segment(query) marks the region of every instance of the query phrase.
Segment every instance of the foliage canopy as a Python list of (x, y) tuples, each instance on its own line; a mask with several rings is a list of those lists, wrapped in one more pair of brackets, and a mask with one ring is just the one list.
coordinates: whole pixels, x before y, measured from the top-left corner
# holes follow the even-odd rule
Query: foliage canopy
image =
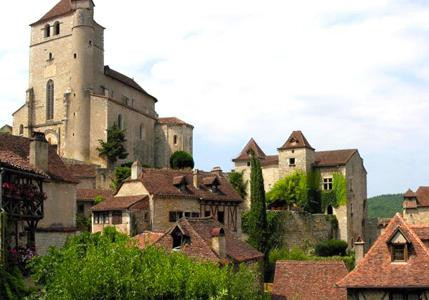
[(170, 167), (173, 169), (183, 169), (188, 168), (193, 169), (194, 167), (194, 161), (192, 156), (190, 153), (183, 151), (176, 151), (171, 155), (170, 160)]
[(112, 190), (117, 190), (123, 182), (124, 181), (129, 177), (131, 176), (131, 167), (127, 166), (129, 165), (124, 164), (115, 168), (113, 174), (114, 175), (113, 178), (111, 185)]
[(100, 145), (97, 149), (99, 156), (104, 157), (108, 159), (109, 163), (114, 164), (119, 159), (123, 159), (127, 158), (128, 154), (126, 149), (124, 145), (126, 141), (125, 136), (125, 130), (120, 129), (115, 123), (113, 126), (107, 129), (107, 141), (99, 140)]
[(237, 192), (238, 192), (243, 199), (247, 196), (247, 192), (246, 190), (248, 182), (243, 180), (243, 172), (245, 171), (238, 172), (232, 171), (234, 172), (229, 173), (228, 178), (229, 181), (235, 190)]

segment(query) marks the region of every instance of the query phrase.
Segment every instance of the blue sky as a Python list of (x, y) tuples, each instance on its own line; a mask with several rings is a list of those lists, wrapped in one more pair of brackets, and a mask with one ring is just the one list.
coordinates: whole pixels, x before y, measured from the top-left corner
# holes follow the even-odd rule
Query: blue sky
[[(429, 185), (428, 156), (429, 138), (429, 6), (427, 1), (385, 0), (325, 0), (282, 1), (226, 0), (211, 1), (201, 0), (167, 1), (96, 0), (96, 20), (106, 28), (105, 43), (105, 63), (134, 78), (150, 93), (158, 98), (157, 110), (160, 116), (176, 116), (195, 125), (194, 143), (196, 166), (201, 169), (210, 169), (215, 165), (229, 171), (233, 166), (230, 160), (238, 154), (249, 138), (253, 136), (267, 154), (274, 154), (292, 130), (301, 129), (314, 148), (319, 150), (358, 148), (365, 161), (368, 177), (368, 195), (400, 192), (422, 185)], [(11, 123), (11, 113), (23, 104), (28, 83), (28, 62), (29, 24), (40, 17), (55, 4), (58, 0), (39, 0), (26, 2), (10, 1), (3, 5), (4, 11), (11, 11), (0, 19), (0, 29), (3, 41), (0, 45), (0, 124)]]

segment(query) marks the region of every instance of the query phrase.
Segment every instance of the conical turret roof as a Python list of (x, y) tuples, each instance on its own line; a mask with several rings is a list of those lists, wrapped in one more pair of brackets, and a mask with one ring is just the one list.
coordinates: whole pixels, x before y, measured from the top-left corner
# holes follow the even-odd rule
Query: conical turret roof
[(248, 160), (251, 152), (252, 151), (254, 152), (255, 156), (259, 158), (260, 159), (265, 159), (266, 157), (266, 155), (253, 138), (252, 137), (237, 157), (232, 161), (236, 162), (234, 161)]
[(303, 134), (300, 130), (296, 130), (298, 131), (293, 131), (289, 137), (283, 145), (278, 150), (296, 149), (303, 148), (307, 148), (313, 150), (315, 149), (309, 144), (309, 143)]

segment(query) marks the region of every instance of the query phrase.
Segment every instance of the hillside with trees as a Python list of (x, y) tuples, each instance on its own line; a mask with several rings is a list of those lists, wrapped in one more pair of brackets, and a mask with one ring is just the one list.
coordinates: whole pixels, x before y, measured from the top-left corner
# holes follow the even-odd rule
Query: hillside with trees
[(381, 195), (369, 198), (368, 199), (368, 218), (388, 218), (393, 217), (396, 212), (401, 212), (402, 210), (403, 194), (384, 194), (386, 195)]

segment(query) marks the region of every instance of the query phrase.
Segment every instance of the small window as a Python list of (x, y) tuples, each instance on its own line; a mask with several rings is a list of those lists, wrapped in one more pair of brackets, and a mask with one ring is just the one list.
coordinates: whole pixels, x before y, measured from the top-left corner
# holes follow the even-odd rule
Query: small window
[(324, 178), (323, 181), (323, 190), (327, 191), (331, 191), (333, 188), (333, 178)]
[(224, 212), (222, 211), (218, 211), (217, 215), (217, 219), (220, 223), (224, 224)]
[(122, 211), (113, 211), (112, 214), (112, 224), (122, 224)]
[(50, 25), (48, 24), (46, 24), (44, 28), (44, 37), (46, 38), (50, 37)]
[(60, 24), (58, 21), (54, 23), (54, 35), (59, 35), (60, 33)]
[(392, 247), (392, 261), (406, 261), (407, 258), (406, 255), (407, 245), (405, 244), (393, 244)]
[(46, 119), (49, 120), (53, 119), (54, 115), (54, 82), (51, 80), (50, 79), (47, 83), (46, 88)]
[(206, 217), (210, 217), (211, 216), (211, 212), (209, 211), (205, 211), (204, 216)]
[(117, 124), (118, 128), (122, 130), (123, 128), (123, 122), (122, 115), (120, 114), (118, 114), (117, 120)]
[(177, 145), (178, 141), (178, 139), (177, 135), (174, 135), (173, 140), (174, 145)]
[(294, 165), (295, 167), (296, 163), (295, 158), (289, 158), (289, 166), (293, 167)]
[(185, 218), (190, 218), (191, 216), (191, 212), (185, 212), (184, 214)]
[(247, 166), (250, 167), (251, 166), (251, 162), (249, 162), (251, 161), (247, 162)]
[(329, 215), (333, 215), (333, 208), (330, 204), (327, 208), (327, 214)]
[(139, 134), (140, 140), (143, 140), (144, 138), (144, 125), (142, 124), (140, 124), (139, 130)]
[(77, 205), (77, 210), (78, 214), (82, 214), (80, 215), (84, 214), (84, 204), (80, 203)]
[(200, 214), (197, 212), (192, 212), (191, 214), (191, 218), (199, 218)]
[(24, 131), (24, 127), (22, 123), (19, 127), (19, 135), (23, 135)]
[(75, 60), (77, 58), (77, 54), (75, 52), (73, 56)]
[(183, 217), (183, 212), (181, 211), (170, 211), (169, 214), (169, 221), (171, 222), (175, 222), (179, 220), (179, 219)]
[(109, 216), (108, 212), (95, 212), (94, 215), (94, 224), (109, 224)]
[(48, 55), (48, 61), (54, 60), (53, 59), (53, 54), (50, 52)]
[(145, 222), (149, 222), (149, 212), (146, 211), (144, 214), (144, 220)]

